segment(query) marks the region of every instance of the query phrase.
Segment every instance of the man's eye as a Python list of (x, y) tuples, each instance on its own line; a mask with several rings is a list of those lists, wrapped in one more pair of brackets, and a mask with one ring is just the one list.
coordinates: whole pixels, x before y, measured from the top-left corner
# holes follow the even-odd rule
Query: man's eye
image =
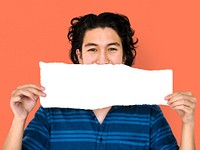
[(107, 50), (112, 51), (117, 51), (117, 48), (110, 48)]
[(97, 50), (98, 49), (92, 48), (87, 50), (90, 52), (96, 52)]

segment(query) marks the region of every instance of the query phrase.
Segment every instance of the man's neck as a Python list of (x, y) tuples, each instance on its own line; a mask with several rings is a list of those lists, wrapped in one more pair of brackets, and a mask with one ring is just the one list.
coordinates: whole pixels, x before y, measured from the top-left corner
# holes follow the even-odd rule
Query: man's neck
[(93, 110), (94, 113), (100, 124), (102, 124), (105, 118), (109, 111), (112, 107), (105, 107), (107, 108), (97, 109)]

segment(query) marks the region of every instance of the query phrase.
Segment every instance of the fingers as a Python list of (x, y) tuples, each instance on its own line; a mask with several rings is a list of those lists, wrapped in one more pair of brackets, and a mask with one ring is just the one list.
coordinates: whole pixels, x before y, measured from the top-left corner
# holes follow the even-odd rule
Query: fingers
[(14, 97), (14, 101), (19, 101), (23, 99), (24, 98), (28, 98), (33, 100), (37, 100), (39, 97), (40, 96), (44, 97), (47, 95), (42, 91), (44, 91), (44, 87), (34, 84), (25, 84), (27, 85), (23, 85), (16, 88), (17, 89), (12, 92), (12, 97)]
[(195, 103), (196, 101), (195, 97), (194, 97), (190, 94), (181, 92), (179, 93), (175, 93), (169, 96), (171, 97), (168, 99), (168, 104), (171, 104), (177, 101), (182, 100), (186, 100), (192, 102), (190, 103)]
[(180, 99), (176, 101), (170, 104), (169, 104), (173, 109), (177, 109), (182, 110), (185, 112), (191, 113), (195, 108), (195, 103), (192, 102), (188, 100), (182, 99)]
[(169, 100), (170, 99), (174, 96), (183, 94), (184, 95), (188, 95), (192, 96), (192, 92), (177, 92), (179, 93), (170, 94), (165, 97), (165, 100)]
[(26, 85), (18, 86), (17, 89), (28, 88), (34, 88), (38, 90), (44, 90), (44, 87), (42, 86), (36, 85), (38, 84), (24, 84)]
[(174, 106), (173, 109), (177, 110), (181, 110), (186, 113), (191, 114), (194, 112), (194, 108), (193, 110), (192, 108), (185, 105), (177, 105), (179, 106)]
[(176, 109), (183, 110), (185, 112), (191, 113), (192, 112), (195, 110), (196, 103), (197, 99), (193, 96), (191, 92), (177, 92), (179, 93), (170, 94), (165, 97), (166, 100), (168, 100), (168, 103), (172, 108), (178, 110)]
[(37, 101), (40, 95), (41, 96), (43, 97), (47, 95), (44, 92), (44, 87), (34, 84), (27, 84), (18, 87), (12, 92), (12, 96), (10, 101), (10, 105), (13, 112), (15, 116), (16, 117), (24, 120), (25, 119), (26, 119), (28, 115), (32, 110), (36, 104)]

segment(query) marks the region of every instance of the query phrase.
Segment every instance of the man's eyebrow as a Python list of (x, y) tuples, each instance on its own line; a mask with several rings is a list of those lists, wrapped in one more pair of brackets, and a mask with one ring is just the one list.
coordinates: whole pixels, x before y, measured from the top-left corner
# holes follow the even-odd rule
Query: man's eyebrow
[(116, 46), (120, 46), (121, 45), (117, 42), (112, 42), (114, 43), (110, 43), (106, 46), (112, 46), (112, 45)]
[[(98, 44), (92, 43), (88, 43), (83, 46), (85, 47), (94, 46), (98, 46)], [(112, 45), (116, 46), (120, 46), (121, 45), (117, 42), (115, 42), (107, 44), (107, 46), (112, 46)]]
[(95, 46), (97, 46), (97, 44), (93, 43), (88, 43), (84, 45), (84, 47)]

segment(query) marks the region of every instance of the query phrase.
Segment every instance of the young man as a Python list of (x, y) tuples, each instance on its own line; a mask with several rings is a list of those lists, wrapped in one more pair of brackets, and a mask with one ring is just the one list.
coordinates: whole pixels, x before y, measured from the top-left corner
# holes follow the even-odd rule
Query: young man
[[(40, 107), (24, 132), (24, 127), (26, 119), (28, 115), (34, 107), (39, 96), (47, 96), (44, 92), (44, 87), (33, 84), (20, 86), (13, 91), (10, 105), (14, 114), (13, 122), (10, 130), (4, 145), (4, 149), (81, 149), (85, 150), (102, 149), (112, 150), (121, 149), (155, 149), (159, 150), (164, 149), (180, 149), (191, 150), (195, 149), (194, 138), (194, 114), (196, 103), (196, 99), (191, 92), (181, 92), (167, 95), (165, 98), (173, 109), (180, 114), (182, 121), (182, 134), (181, 143), (179, 148), (171, 130), (159, 107), (154, 105), (115, 106), (94, 110), (89, 110), (62, 108), (44, 108)], [(97, 15), (91, 14), (72, 19), (68, 37), (72, 45), (71, 52), (71, 60), (76, 64), (80, 63), (83, 64), (124, 64), (131, 66), (136, 55), (135, 46), (137, 39), (134, 43), (132, 37), (134, 33), (130, 26), (128, 18), (122, 15), (110, 13), (104, 13)], [(78, 87), (84, 88), (84, 85), (80, 85), (75, 81)], [(77, 88), (77, 92), (82, 89)]]

